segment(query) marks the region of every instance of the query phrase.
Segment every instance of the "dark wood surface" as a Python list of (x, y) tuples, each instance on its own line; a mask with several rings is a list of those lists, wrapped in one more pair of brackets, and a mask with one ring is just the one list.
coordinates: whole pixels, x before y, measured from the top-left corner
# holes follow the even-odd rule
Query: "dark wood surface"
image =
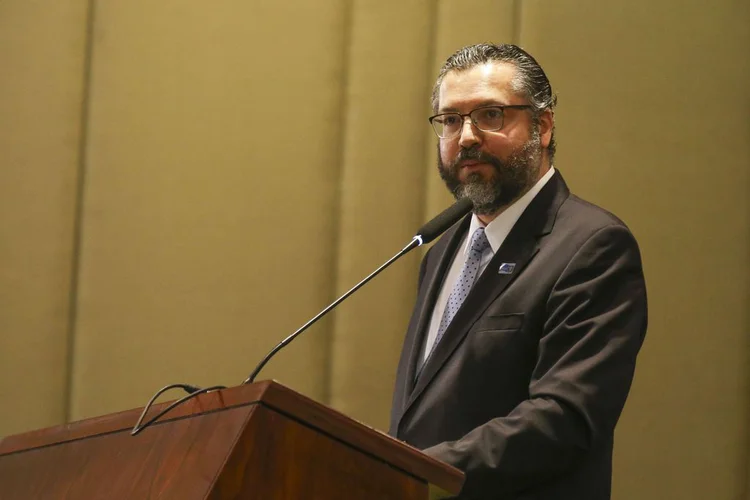
[[(54, 484), (65, 490), (65, 498), (202, 498), (211, 491), (212, 498), (338, 498), (332, 490), (318, 496), (248, 496), (248, 484), (256, 488), (270, 477), (286, 485), (280, 491), (292, 491), (295, 487), (324, 488), (325, 473), (338, 475), (339, 492), (359, 484), (358, 498), (425, 498), (427, 483), (433, 483), (450, 492), (459, 492), (463, 479), (462, 472), (426, 456), (417, 450), (274, 382), (265, 381), (202, 395), (167, 414), (158, 424), (133, 437), (128, 434), (142, 410), (136, 409), (8, 437), (0, 441), (0, 490), (3, 498), (44, 498), (37, 494)], [(76, 496), (99, 477), (111, 476), (117, 471), (115, 479), (102, 483), (102, 492), (88, 490), (88, 496)], [(8, 493), (11, 486), (26, 489), (13, 496)], [(169, 403), (163, 403), (151, 409), (151, 416)], [(403, 496), (391, 496), (389, 487), (401, 491)], [(294, 452), (294, 456), (279, 455)]]
[[(138, 408), (60, 425), (6, 437), (0, 441), (0, 455), (22, 450), (55, 444), (133, 428), (143, 408)], [(229, 408), (235, 406), (252, 404), (259, 401), (266, 390), (277, 383), (265, 381), (260, 383), (237, 387), (201, 395), (174, 409), (160, 420), (161, 423), (202, 413)], [(146, 419), (160, 411), (172, 402), (169, 401), (153, 405)]]
[[(269, 500), (306, 499), (345, 500), (379, 500), (390, 499), (413, 500), (427, 500), (427, 483), (388, 465), (377, 458), (360, 452), (356, 452), (348, 445), (314, 430), (283, 414), (261, 406), (249, 424), (241, 441), (246, 449), (236, 450), (218, 481), (209, 498), (215, 500), (230, 498), (255, 498)], [(266, 433), (263, 429), (274, 429), (274, 433)]]
[(104, 439), (79, 439), (60, 445), (44, 447), (0, 457), (0, 498), (4, 499), (193, 499), (206, 498), (229, 451), (240, 435), (248, 416), (258, 406), (239, 407), (222, 413), (215, 412), (156, 426), (132, 438), (126, 429), (108, 434)]

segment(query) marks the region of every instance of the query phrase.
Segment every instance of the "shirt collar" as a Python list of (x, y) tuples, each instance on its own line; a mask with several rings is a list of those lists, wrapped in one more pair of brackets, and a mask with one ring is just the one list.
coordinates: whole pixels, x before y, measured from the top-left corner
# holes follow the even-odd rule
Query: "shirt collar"
[[(548, 171), (530, 190), (508, 207), (499, 215), (485, 227), (485, 233), (488, 239), (493, 254), (496, 253), (513, 227), (524, 211), (535, 197), (552, 177), (555, 171), (554, 167), (550, 166)], [(478, 218), (476, 214), (472, 214), (469, 230), (464, 247), (464, 254), (468, 253), (471, 237), (477, 228), (485, 226)]]

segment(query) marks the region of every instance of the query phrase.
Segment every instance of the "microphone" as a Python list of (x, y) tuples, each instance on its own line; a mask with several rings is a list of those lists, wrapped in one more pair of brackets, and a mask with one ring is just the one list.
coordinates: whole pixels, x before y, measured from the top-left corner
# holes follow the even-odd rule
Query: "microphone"
[(258, 374), (266, 364), (274, 355), (340, 303), (394, 262), (413, 249), (435, 239), (468, 213), (473, 208), (473, 203), (467, 198), (462, 198), (439, 214), (420, 228), (417, 233), (405, 247), (364, 279), (328, 306), (297, 330), (282, 341), (267, 354), (243, 383), (244, 384), (253, 383)]
[(472, 201), (467, 198), (462, 198), (446, 209), (424, 225), (419, 230), (414, 238), (420, 238), (420, 245), (430, 242), (440, 235), (465, 215), (472, 209), (473, 205)]

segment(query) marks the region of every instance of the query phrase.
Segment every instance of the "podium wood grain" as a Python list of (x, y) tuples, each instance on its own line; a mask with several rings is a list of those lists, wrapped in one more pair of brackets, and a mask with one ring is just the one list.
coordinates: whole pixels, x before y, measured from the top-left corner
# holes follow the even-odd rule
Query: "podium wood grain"
[[(459, 492), (463, 477), (460, 472), (406, 445), (274, 382), (265, 381), (199, 396), (166, 416), (163, 420), (133, 437), (129, 433), (141, 410), (137, 409), (9, 437), (0, 441), (0, 498), (4, 500), (55, 499), (333, 499), (425, 499), (429, 482), (452, 493)], [(163, 403), (150, 411), (153, 415), (168, 403)]]

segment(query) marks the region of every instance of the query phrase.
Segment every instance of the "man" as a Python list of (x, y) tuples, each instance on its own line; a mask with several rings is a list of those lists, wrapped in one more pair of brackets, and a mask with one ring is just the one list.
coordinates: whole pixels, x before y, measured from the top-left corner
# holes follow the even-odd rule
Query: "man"
[(646, 331), (646, 294), (639, 249), (629, 229), (615, 216), (572, 195), (554, 165), (554, 96), (544, 71), (530, 55), (514, 45), (481, 44), (460, 49), (443, 65), (433, 92), (433, 126), (439, 138), (438, 165), (441, 177), (456, 197), (469, 197), (474, 203), (473, 213), (450, 229), (427, 253), (421, 266), (417, 299), (398, 368), (389, 433), (466, 472), (466, 479), (460, 499), (553, 499), (598, 500), (610, 498), (613, 433), (631, 384), (636, 358)]

